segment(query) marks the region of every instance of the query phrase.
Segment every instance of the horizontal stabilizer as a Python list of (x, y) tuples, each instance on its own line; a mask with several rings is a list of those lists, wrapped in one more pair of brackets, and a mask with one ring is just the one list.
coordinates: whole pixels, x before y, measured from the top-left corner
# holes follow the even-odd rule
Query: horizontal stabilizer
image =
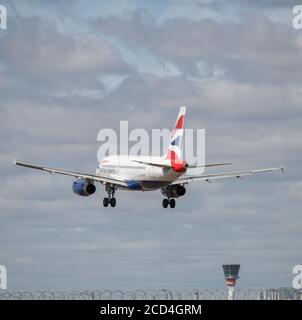
[(232, 162), (228, 162), (226, 163), (221, 163), (207, 164), (199, 166), (195, 165), (188, 165), (187, 168), (195, 168), (208, 167), (221, 166), (234, 164)]
[(158, 167), (172, 169), (170, 168), (174, 168), (170, 165), (166, 164), (164, 164), (149, 162), (135, 160), (132, 160), (132, 162), (134, 162), (146, 165)]
[[(134, 162), (146, 165), (158, 167), (165, 168), (173, 168), (172, 166), (168, 164), (158, 163), (143, 161), (136, 160), (132, 160), (132, 162)], [(194, 168), (209, 167), (220, 166), (234, 164), (231, 162), (226, 162), (228, 163), (223, 163), (207, 164), (199, 166), (195, 165), (186, 165), (186, 168)]]

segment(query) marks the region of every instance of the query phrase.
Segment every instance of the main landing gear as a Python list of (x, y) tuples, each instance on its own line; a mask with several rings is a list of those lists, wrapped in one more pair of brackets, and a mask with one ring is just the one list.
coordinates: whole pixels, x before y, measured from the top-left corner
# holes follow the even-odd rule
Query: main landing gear
[(111, 207), (116, 207), (116, 198), (114, 196), (116, 188), (108, 185), (106, 185), (106, 188), (105, 188), (108, 194), (108, 197), (105, 197), (103, 200), (103, 205), (104, 207), (108, 207), (110, 203)]
[(105, 197), (103, 200), (103, 205), (104, 207), (108, 207), (109, 203), (111, 206), (111, 207), (115, 207), (116, 205), (116, 200), (115, 198), (111, 198)]
[(167, 208), (168, 206), (169, 204), (170, 206), (170, 208), (175, 208), (176, 203), (175, 199), (171, 198), (173, 199), (166, 198), (164, 200), (163, 198), (162, 204), (163, 208)]

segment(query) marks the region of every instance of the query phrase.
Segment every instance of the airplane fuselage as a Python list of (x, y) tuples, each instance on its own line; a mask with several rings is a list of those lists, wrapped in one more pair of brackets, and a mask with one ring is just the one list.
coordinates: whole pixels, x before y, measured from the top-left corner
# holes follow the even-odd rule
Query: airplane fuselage
[(138, 162), (150, 162), (162, 165), (167, 165), (169, 164), (168, 160), (164, 160), (162, 157), (140, 156), (131, 156), (116, 155), (103, 158), (101, 162), (96, 169), (96, 175), (104, 175), (104, 174), (117, 177), (122, 177), (126, 180), (128, 187), (119, 186), (118, 189), (144, 191), (150, 191), (162, 188), (170, 184), (182, 175), (186, 171), (176, 172), (171, 168), (165, 168), (156, 166), (152, 166), (140, 163)]

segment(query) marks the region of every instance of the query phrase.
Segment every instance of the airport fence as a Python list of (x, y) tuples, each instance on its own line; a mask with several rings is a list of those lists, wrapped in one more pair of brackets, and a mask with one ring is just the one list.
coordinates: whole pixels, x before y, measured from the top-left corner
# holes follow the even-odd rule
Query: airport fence
[[(201, 289), (191, 290), (175, 290), (161, 289), (159, 290), (135, 290), (131, 291), (111, 290), (88, 290), (79, 292), (49, 291), (18, 291), (10, 292), (8, 291), (0, 292), (0, 300), (227, 300), (227, 290), (218, 289), (218, 290)], [(238, 289), (236, 292), (235, 299), (240, 300), (279, 300), (281, 296), (276, 290), (271, 289), (249, 290), (242, 290)]]

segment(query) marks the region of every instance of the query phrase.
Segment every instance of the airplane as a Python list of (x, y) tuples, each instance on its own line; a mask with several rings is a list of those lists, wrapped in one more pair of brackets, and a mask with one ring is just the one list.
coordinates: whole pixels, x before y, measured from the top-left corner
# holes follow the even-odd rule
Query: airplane
[[(171, 132), (170, 143), (167, 152), (163, 157), (153, 156), (110, 155), (104, 158), (98, 163), (95, 174), (51, 168), (22, 162), (18, 162), (15, 158), (14, 164), (20, 166), (45, 171), (52, 174), (60, 174), (74, 177), (77, 179), (73, 182), (72, 189), (74, 193), (80, 196), (89, 196), (95, 193), (96, 189), (95, 184), (99, 183), (103, 184), (108, 195), (103, 200), (103, 207), (116, 207), (116, 201), (115, 194), (117, 190), (144, 191), (152, 191), (160, 189), (164, 198), (162, 202), (163, 208), (174, 208), (176, 204), (175, 199), (184, 196), (186, 192), (186, 185), (191, 182), (200, 181), (212, 182), (214, 180), (234, 177), (242, 179), (243, 176), (279, 170), (284, 171), (284, 167), (279, 167), (242, 171), (209, 174), (191, 175), (186, 174), (187, 170), (191, 168), (197, 168), (198, 166), (189, 164), (183, 159), (182, 152), (182, 144), (186, 111), (186, 106), (181, 106), (174, 129)], [(222, 163), (204, 164), (203, 168), (233, 164), (231, 162)]]

